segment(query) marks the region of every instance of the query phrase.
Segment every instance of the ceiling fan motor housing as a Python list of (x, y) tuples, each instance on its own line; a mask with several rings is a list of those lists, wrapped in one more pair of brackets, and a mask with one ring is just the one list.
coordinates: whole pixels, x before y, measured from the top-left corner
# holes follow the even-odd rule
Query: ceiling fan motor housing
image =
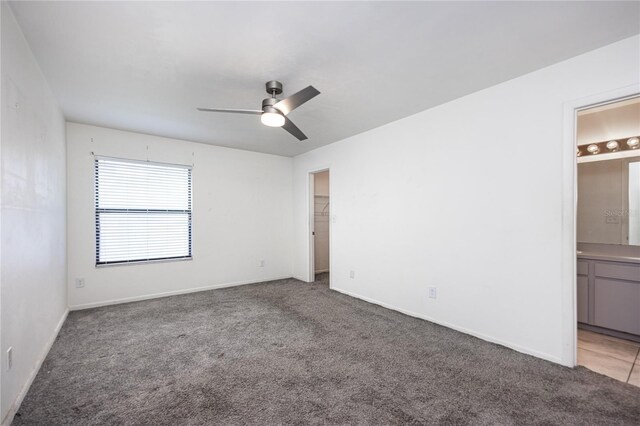
[(266, 92), (271, 95), (276, 94), (274, 95), (278, 95), (281, 94), (283, 90), (283, 86), (281, 82), (273, 80), (271, 81), (266, 82)]
[(263, 112), (269, 112), (273, 113), (282, 114), (280, 111), (272, 106), (279, 102), (279, 100), (275, 98), (265, 98), (262, 102), (262, 108)]

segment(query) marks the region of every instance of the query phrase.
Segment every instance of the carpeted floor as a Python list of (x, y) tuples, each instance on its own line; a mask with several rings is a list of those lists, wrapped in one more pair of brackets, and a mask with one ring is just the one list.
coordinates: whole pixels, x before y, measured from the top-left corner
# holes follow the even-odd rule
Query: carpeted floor
[(640, 389), (580, 368), (569, 369), (328, 290), (327, 277), (311, 285), (291, 279), (74, 312), (70, 314), (12, 424), (64, 425), (114, 424), (191, 425), (280, 424), (536, 424), (581, 425), (640, 424)]

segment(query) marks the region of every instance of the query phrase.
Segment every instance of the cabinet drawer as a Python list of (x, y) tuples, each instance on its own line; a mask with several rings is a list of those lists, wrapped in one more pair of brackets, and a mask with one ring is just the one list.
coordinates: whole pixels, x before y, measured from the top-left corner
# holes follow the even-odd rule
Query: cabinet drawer
[(589, 267), (589, 263), (586, 261), (577, 261), (577, 274), (580, 275), (588, 275)]
[(595, 274), (597, 277), (610, 278), (640, 282), (640, 265), (617, 264), (607, 263), (595, 263)]
[(596, 278), (595, 283), (594, 306), (594, 324), (602, 327), (634, 334), (640, 334), (640, 283), (628, 281), (613, 280), (601, 278)]

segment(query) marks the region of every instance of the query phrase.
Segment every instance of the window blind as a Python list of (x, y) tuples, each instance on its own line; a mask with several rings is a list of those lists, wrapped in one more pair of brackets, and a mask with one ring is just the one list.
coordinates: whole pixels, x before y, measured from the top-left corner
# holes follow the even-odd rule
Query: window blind
[(96, 265), (191, 258), (192, 212), (191, 167), (185, 166), (96, 157), (95, 162), (95, 218), (96, 240)]

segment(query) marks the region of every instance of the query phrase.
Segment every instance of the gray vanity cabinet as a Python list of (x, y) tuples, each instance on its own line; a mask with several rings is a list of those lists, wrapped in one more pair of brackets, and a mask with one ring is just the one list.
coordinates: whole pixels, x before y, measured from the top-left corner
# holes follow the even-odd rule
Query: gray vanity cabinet
[(578, 322), (610, 330), (636, 335), (640, 335), (640, 264), (592, 259), (579, 258), (577, 266), (577, 308)]
[(589, 271), (589, 262), (579, 260), (577, 263), (577, 316), (578, 322), (589, 323)]
[(640, 334), (640, 266), (620, 263), (607, 263), (595, 262), (594, 325), (634, 334)]
[(578, 275), (577, 280), (577, 318), (578, 322), (589, 323), (588, 285), (588, 277), (584, 276)]
[(595, 282), (595, 288), (594, 325), (633, 334), (640, 334), (640, 283), (636, 282), (613, 280), (596, 277)]

